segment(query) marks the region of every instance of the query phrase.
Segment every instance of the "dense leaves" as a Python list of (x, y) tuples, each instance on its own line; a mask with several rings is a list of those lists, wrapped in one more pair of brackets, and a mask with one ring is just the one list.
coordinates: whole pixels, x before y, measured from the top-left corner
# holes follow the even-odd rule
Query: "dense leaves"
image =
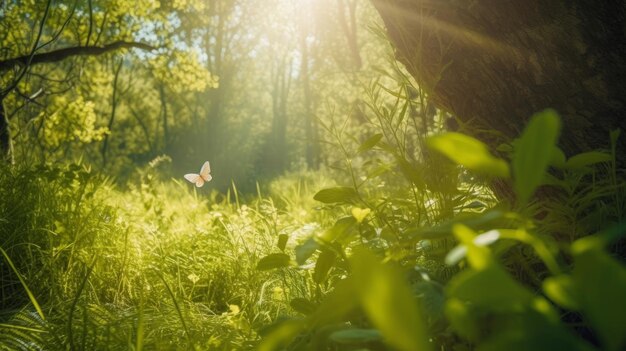
[[(508, 141), (498, 127), (464, 122), (428, 99), (440, 89), (423, 89), (392, 56), (384, 28), (369, 3), (356, 0), (286, 1), (199, 0), (131, 2), (97, 1), (5, 1), (0, 7), (0, 118), (0, 146), (7, 157), (0, 170), (0, 349), (83, 350), (409, 350), (623, 350), (626, 346), (626, 273), (624, 251), (626, 181), (619, 160), (620, 131), (612, 131), (605, 144), (573, 155), (558, 137), (574, 129), (552, 109), (536, 112), (516, 138)], [(185, 180), (209, 159), (212, 179), (199, 187)]]
[(548, 150), (553, 150), (556, 144), (558, 136), (560, 132), (560, 119), (554, 110), (547, 110), (533, 116), (519, 139), (516, 140), (514, 145), (513, 168), (515, 185), (515, 189), (521, 204), (525, 204), (530, 198), (536, 189), (543, 181), (545, 172), (550, 162), (552, 155)]

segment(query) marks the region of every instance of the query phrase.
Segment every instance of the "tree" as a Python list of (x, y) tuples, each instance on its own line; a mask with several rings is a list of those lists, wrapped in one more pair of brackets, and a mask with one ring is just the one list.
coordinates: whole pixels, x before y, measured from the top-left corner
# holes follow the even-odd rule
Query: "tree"
[[(20, 85), (32, 75), (33, 66), (50, 63), (63, 62), (73, 57), (86, 56), (96, 56), (124, 49), (154, 50), (153, 46), (134, 40), (130, 34), (136, 22), (129, 20), (134, 14), (150, 13), (151, 8), (145, 6), (132, 9), (118, 9), (114, 11), (89, 1), (79, 6), (77, 0), (71, 5), (55, 3), (51, 0), (43, 4), (27, 3), (23, 4), (18, 1), (9, 1), (4, 7), (2, 24), (3, 32), (2, 42), (11, 49), (4, 49), (0, 61), (0, 153), (9, 154), (12, 148), (11, 137), (9, 129), (10, 120), (5, 108), (5, 100), (13, 93), (20, 95), (29, 103), (33, 101), (33, 95), (25, 94), (20, 91)], [(40, 85), (45, 85), (47, 76), (39, 74)], [(124, 29), (114, 24), (126, 23), (128, 27)], [(105, 44), (100, 44), (100, 39), (109, 41)], [(100, 19), (100, 26), (97, 27), (96, 19)]]
[[(568, 156), (584, 151), (609, 146), (609, 132), (617, 128), (626, 129), (626, 32), (626, 1), (610, 0), (599, 2), (582, 0), (566, 1), (491, 1), (487, 0), (471, 1), (458, 0), (441, 2), (422, 0), (372, 0), (386, 26), (388, 34), (396, 49), (396, 56), (428, 94), (429, 99), (442, 108), (456, 115), (466, 131), (486, 141), (494, 148), (501, 143), (516, 138), (532, 113), (549, 107), (558, 110), (564, 121), (564, 128), (559, 145)], [(626, 153), (620, 152), (618, 156), (621, 166), (626, 166)], [(618, 150), (626, 149), (626, 138), (622, 138)]]

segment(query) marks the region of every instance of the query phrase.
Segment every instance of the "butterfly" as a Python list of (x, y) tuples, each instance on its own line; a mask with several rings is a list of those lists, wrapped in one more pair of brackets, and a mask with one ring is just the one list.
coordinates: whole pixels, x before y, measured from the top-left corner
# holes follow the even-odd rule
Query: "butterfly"
[(203, 165), (199, 173), (200, 174), (191, 173), (183, 175), (185, 179), (192, 183), (195, 183), (196, 187), (202, 187), (206, 181), (207, 182), (208, 182), (212, 180), (212, 176), (210, 174), (210, 165), (208, 161), (206, 161)]

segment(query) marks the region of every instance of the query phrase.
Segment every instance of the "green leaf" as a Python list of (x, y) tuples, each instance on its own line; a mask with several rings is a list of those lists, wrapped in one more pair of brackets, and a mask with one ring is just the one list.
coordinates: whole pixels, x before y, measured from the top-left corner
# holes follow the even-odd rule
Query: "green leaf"
[(281, 253), (275, 253), (264, 257), (260, 259), (257, 265), (256, 270), (268, 270), (278, 268), (288, 267), (290, 263), (290, 258), (287, 254)]
[(377, 133), (379, 134), (375, 134), (364, 141), (359, 147), (357, 152), (360, 153), (364, 152), (371, 149), (376, 146), (383, 136), (381, 133)]
[(334, 225), (319, 236), (320, 240), (326, 243), (331, 243), (337, 241), (341, 241), (351, 236), (355, 232), (356, 220), (353, 216), (347, 216), (341, 218), (336, 221)]
[(612, 157), (610, 154), (596, 151), (587, 152), (578, 154), (568, 159), (565, 165), (567, 169), (581, 169), (586, 167), (597, 163), (610, 162), (612, 161)]
[(464, 166), (469, 169), (478, 173), (504, 178), (509, 178), (509, 169), (508, 165), (504, 160), (494, 157), (489, 151), (486, 145), (480, 141), (467, 135), (453, 132), (443, 134), (430, 137), (426, 140), (427, 146), (443, 154), (456, 163)]
[(459, 249), (451, 251), (449, 255), (454, 257), (446, 257), (446, 262), (453, 263), (455, 259), (459, 258), (464, 252), (467, 256), (470, 266), (476, 269), (482, 269), (492, 264), (493, 259), (490, 251), (486, 248), (479, 245), (475, 242), (479, 236), (470, 228), (462, 224), (454, 224), (452, 228), (454, 235), (466, 249), (466, 250)]
[(280, 234), (278, 237), (278, 241), (277, 245), (280, 250), (283, 251), (284, 251), (289, 237), (285, 234)]
[(611, 147), (614, 153), (615, 150), (615, 147), (619, 138), (621, 133), (621, 129), (615, 129), (610, 132)]
[(495, 311), (515, 311), (520, 307), (529, 304), (534, 297), (532, 293), (526, 289), (517, 282), (502, 268), (495, 263), (479, 270), (466, 270), (458, 274), (451, 280), (446, 288), (448, 296), (470, 303), (475, 306), (480, 306)]
[(311, 314), (316, 310), (317, 306), (307, 299), (303, 298), (295, 298), (290, 301), (290, 306), (296, 311), (306, 315), (310, 315)]
[(355, 288), (364, 310), (372, 323), (384, 335), (385, 342), (396, 349), (404, 351), (427, 350), (432, 350), (425, 324), (419, 311), (417, 302), (405, 279), (405, 275), (398, 267), (388, 264), (382, 265), (376, 256), (366, 250), (357, 250), (350, 260), (353, 270), (353, 277), (355, 281)]
[(459, 299), (451, 297), (449, 297), (446, 302), (444, 308), (444, 312), (453, 329), (463, 337), (471, 341), (476, 341), (481, 333), (481, 327), (476, 323), (471, 305), (465, 303)]
[(626, 346), (626, 292), (626, 268), (619, 262), (601, 250), (597, 249), (589, 249), (574, 255), (575, 264), (572, 276), (575, 282), (580, 299), (581, 308), (584, 315), (601, 338), (607, 350), (624, 350)]
[(332, 250), (324, 249), (320, 254), (317, 260), (314, 271), (313, 275), (313, 279), (316, 283), (320, 284), (325, 280), (328, 273), (330, 269), (333, 265), (335, 261), (336, 255)]
[[(553, 323), (542, 315), (531, 310), (532, 311), (525, 311), (515, 316), (510, 317), (502, 316), (500, 320), (504, 328), (493, 334), (481, 343), (476, 349), (478, 351), (526, 351), (530, 350), (535, 351), (552, 351), (556, 350), (579, 351), (595, 351), (596, 349), (573, 335), (563, 324), (559, 324)], [(507, 322), (512, 324), (511, 319), (515, 320), (515, 326), (507, 326)], [(498, 322), (492, 321), (493, 325)]]
[(514, 186), (520, 205), (526, 204), (536, 189), (542, 182), (547, 168), (553, 158), (553, 150), (555, 149), (561, 126), (558, 114), (553, 110), (548, 109), (536, 114), (532, 116), (522, 135), (514, 144), (515, 149), (513, 159)]
[(306, 240), (303, 244), (296, 246), (295, 251), (297, 265), (304, 265), (306, 261), (321, 245), (312, 237)]
[(358, 199), (358, 195), (354, 189), (350, 187), (335, 187), (321, 190), (314, 195), (314, 199), (321, 202), (326, 203), (355, 203)]
[(347, 278), (339, 281), (334, 285), (334, 289), (326, 295), (310, 319), (310, 324), (312, 327), (341, 322), (346, 320), (346, 315), (355, 310), (358, 306), (358, 299), (354, 298), (356, 294), (355, 290), (356, 288), (352, 277)]
[(368, 216), (371, 211), (368, 207), (363, 209), (358, 207), (354, 207), (351, 209), (351, 213), (358, 223), (361, 223)]
[(542, 286), (544, 292), (552, 301), (565, 308), (572, 310), (577, 310), (580, 308), (579, 299), (574, 282), (568, 275), (560, 275), (553, 277), (548, 277), (543, 281)]
[(371, 170), (372, 171), (368, 171), (367, 176), (370, 179), (375, 178), (383, 174), (384, 174), (390, 170), (390, 167), (387, 165), (380, 165)]
[(335, 342), (341, 344), (345, 344), (350, 345), (367, 343), (377, 341), (379, 341), (383, 338), (379, 330), (373, 329), (359, 329), (356, 328), (352, 329), (348, 329), (336, 331), (330, 335), (330, 339)]
[(274, 351), (283, 349), (292, 342), (295, 337), (304, 329), (306, 325), (304, 320), (294, 319), (290, 319), (279, 322), (274, 325), (266, 332), (257, 348), (258, 351)]
[(27, 294), (29, 299), (30, 300), (39, 316), (45, 321), (45, 316), (38, 302), (19, 272), (5, 250), (0, 247), (0, 251), (6, 260), (9, 265), (11, 269), (17, 277)]

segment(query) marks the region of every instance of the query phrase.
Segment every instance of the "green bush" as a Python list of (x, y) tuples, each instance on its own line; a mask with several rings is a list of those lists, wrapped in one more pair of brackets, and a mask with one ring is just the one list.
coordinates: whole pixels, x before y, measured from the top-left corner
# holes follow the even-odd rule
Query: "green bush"
[[(620, 249), (619, 240), (626, 230), (623, 214), (624, 183), (619, 183), (614, 163), (617, 132), (611, 135), (612, 150), (583, 153), (566, 159), (556, 145), (560, 128), (560, 119), (554, 111), (546, 110), (534, 116), (521, 136), (502, 150), (510, 150), (510, 161), (494, 157), (481, 142), (463, 134), (448, 132), (426, 137), (425, 142), (431, 152), (439, 153), (452, 161), (438, 166), (459, 178), (446, 180), (445, 188), (423, 176), (434, 168), (425, 168), (432, 154), (417, 160), (393, 140), (406, 140), (401, 123), (383, 138), (379, 133), (366, 140), (352, 152), (343, 144), (346, 137), (337, 134), (336, 141), (345, 153), (348, 179), (345, 186), (322, 189), (313, 197), (334, 213), (343, 213), (328, 229), (313, 235), (295, 250), (296, 264), (303, 265), (311, 261), (312, 278), (317, 287), (317, 293), (292, 299), (291, 306), (302, 315), (277, 322), (263, 338), (259, 350), (351, 350), (364, 349), (425, 350), (429, 349), (528, 350), (619, 350), (626, 347), (626, 306), (620, 297), (626, 295), (626, 270), (622, 263), (607, 252), (607, 247)], [(487, 194), (479, 179), (499, 179), (512, 185), (517, 198), (500, 202)], [(268, 256), (258, 263), (264, 267), (287, 267), (291, 263)], [(394, 111), (380, 114), (381, 129), (394, 124)], [(364, 153), (378, 162), (373, 165), (358, 160)], [(384, 172), (368, 173), (383, 166)], [(389, 185), (379, 186), (383, 177)], [(406, 196), (410, 190), (416, 197)]]

